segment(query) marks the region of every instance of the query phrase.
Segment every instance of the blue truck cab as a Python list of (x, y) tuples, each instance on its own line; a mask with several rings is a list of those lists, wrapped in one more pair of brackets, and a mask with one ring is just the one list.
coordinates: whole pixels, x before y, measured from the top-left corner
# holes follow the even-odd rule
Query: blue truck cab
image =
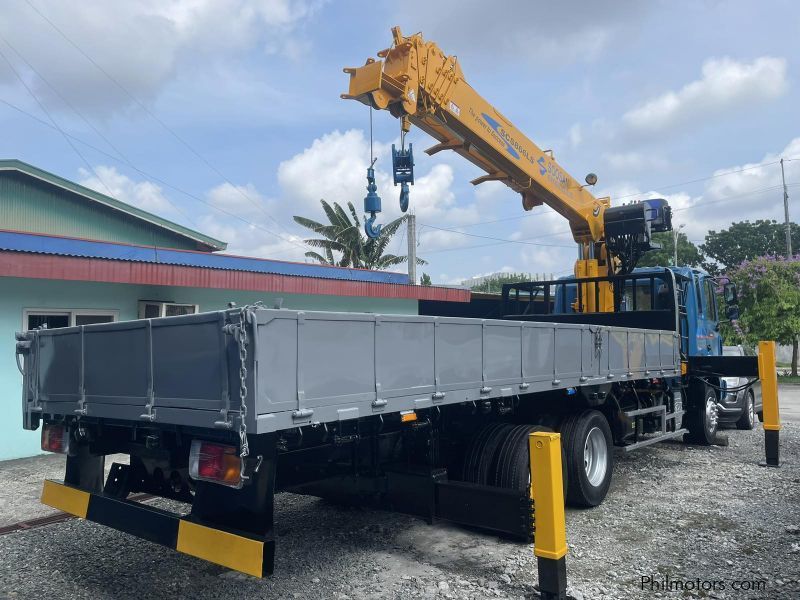
[[(633, 270), (631, 278), (624, 281), (622, 294), (618, 306), (619, 312), (629, 312), (671, 308), (673, 303), (677, 305), (678, 324), (681, 337), (681, 352), (686, 356), (722, 356), (722, 338), (720, 334), (720, 321), (726, 318), (726, 313), (717, 301), (717, 292), (720, 282), (704, 270), (690, 267), (643, 267)], [(563, 286), (556, 286), (553, 298), (553, 304), (555, 312), (577, 313), (578, 285), (570, 275), (559, 280), (570, 282)], [(732, 284), (725, 284), (725, 296), (731, 299), (731, 307), (736, 297)], [(665, 271), (671, 272), (674, 282), (674, 296), (670, 297), (670, 287), (665, 277)]]
[[(755, 376), (758, 372), (752, 357), (733, 357), (724, 355), (720, 330), (721, 321), (738, 319), (735, 285), (721, 281), (700, 269), (688, 267), (642, 267), (627, 273), (608, 277), (584, 278), (565, 277), (554, 281), (522, 282), (503, 285), (503, 318), (539, 321), (621, 326), (639, 329), (672, 330), (680, 336), (681, 376), (668, 383), (669, 392), (676, 401), (680, 398), (688, 429), (693, 439), (705, 444), (715, 443), (718, 424), (725, 421), (736, 422), (740, 415), (754, 413), (743, 406), (728, 406), (719, 398), (729, 398), (727, 383), (735, 375)], [(586, 308), (606, 304), (612, 298), (614, 304), (601, 311), (594, 311)], [(637, 414), (638, 406), (625, 414)], [(744, 424), (752, 429), (752, 421)]]
[[(680, 327), (683, 353), (687, 356), (722, 356), (722, 339), (720, 333), (720, 309), (717, 305), (717, 293), (718, 281), (703, 270), (689, 267), (669, 267), (675, 278), (678, 295)], [(663, 268), (637, 268), (633, 273), (663, 272)]]

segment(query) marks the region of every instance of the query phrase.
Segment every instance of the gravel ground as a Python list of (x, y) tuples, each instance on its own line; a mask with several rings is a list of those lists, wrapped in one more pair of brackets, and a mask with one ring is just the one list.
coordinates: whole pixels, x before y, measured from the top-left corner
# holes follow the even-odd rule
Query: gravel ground
[[(0, 598), (176, 598), (336, 598), (340, 600), (392, 598), (535, 598), (537, 579), (532, 547), (441, 524), (432, 527), (416, 519), (378, 511), (340, 508), (312, 498), (280, 493), (276, 502), (277, 555), (275, 576), (259, 581), (88, 522), (73, 520), (0, 537)], [(800, 421), (785, 423), (781, 433), (782, 469), (767, 469), (756, 465), (763, 456), (763, 431), (728, 431), (730, 446), (705, 448), (668, 442), (627, 455), (617, 454), (613, 485), (604, 504), (595, 509), (567, 511), (567, 568), (571, 594), (576, 598), (800, 598)], [(17, 519), (43, 515), (41, 508), (26, 508), (44, 473), (54, 475), (62, 467), (58, 457), (44, 457), (0, 465), (0, 523), (9, 522), (9, 507)], [(715, 584), (716, 591), (695, 593), (642, 588), (643, 576), (660, 583), (681, 581)], [(732, 585), (764, 582), (761, 591), (735, 591)], [(800, 406), (800, 390), (791, 390)], [(23, 498), (12, 503), (8, 496)]]

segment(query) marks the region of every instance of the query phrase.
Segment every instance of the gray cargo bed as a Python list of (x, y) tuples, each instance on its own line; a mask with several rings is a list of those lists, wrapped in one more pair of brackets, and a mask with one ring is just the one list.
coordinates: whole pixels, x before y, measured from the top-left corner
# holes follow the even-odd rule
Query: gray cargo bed
[[(676, 332), (601, 326), (438, 317), (259, 309), (250, 312), (248, 359), (248, 432), (265, 433), (318, 422), (323, 423), (435, 406), (617, 381), (679, 375), (679, 342)], [(31, 353), (26, 356), (24, 406), (27, 427), (32, 413), (73, 416), (213, 428), (233, 427), (239, 420), (239, 352), (234, 337), (223, 332), (223, 325), (238, 321), (238, 309), (187, 316), (38, 331), (33, 335)]]

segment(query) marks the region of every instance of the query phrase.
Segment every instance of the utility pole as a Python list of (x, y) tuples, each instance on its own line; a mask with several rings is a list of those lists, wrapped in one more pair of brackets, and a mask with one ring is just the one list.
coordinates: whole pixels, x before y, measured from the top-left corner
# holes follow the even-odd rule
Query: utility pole
[(416, 237), (415, 214), (408, 212), (407, 221), (408, 230), (407, 234), (408, 248), (407, 256), (408, 260), (408, 272), (409, 282), (412, 286), (417, 284), (416, 273)]
[(673, 229), (673, 266), (678, 267), (678, 249), (677, 251), (678, 243), (678, 229)]
[(681, 225), (673, 229), (673, 266), (678, 266), (678, 245), (679, 231), (686, 225)]
[(782, 157), (780, 161), (781, 168), (783, 188), (785, 219), (786, 250), (787, 258), (793, 257), (791, 235), (791, 227), (789, 213), (788, 197), (788, 192), (785, 180), (784, 160)]

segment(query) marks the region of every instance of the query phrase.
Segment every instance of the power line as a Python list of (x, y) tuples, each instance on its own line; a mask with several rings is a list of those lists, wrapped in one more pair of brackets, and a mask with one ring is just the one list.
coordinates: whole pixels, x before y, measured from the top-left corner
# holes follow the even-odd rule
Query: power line
[[(423, 226), (438, 230), (452, 232), (471, 237), (477, 237), (487, 239), (496, 240), (496, 243), (457, 247), (426, 251), (425, 254), (429, 254), (454, 251), (475, 249), (503, 245), (509, 243), (520, 243), (539, 246), (552, 247), (573, 248), (573, 245), (566, 245), (544, 244), (527, 241), (550, 236), (563, 235), (571, 232), (567, 230), (519, 240), (511, 240), (478, 235), (446, 228), (437, 227), (427, 224), (423, 224)], [(702, 202), (686, 207), (675, 209), (672, 212), (677, 212), (725, 202), (746, 196), (781, 189), (782, 186), (770, 186), (706, 202)], [(787, 187), (791, 187), (800, 186), (800, 182), (787, 184)]]
[[(129, 166), (140, 175), (176, 192), (182, 194), (191, 199), (199, 202), (219, 212), (264, 232), (289, 242), (305, 250), (305, 246), (293, 240), (289, 240), (257, 223), (251, 221), (239, 215), (226, 210), (194, 194), (176, 186), (154, 175), (140, 169), (134, 165)], [(67, 138), (90, 148), (114, 161), (121, 162), (119, 158), (78, 137), (63, 131), (54, 124), (49, 123), (26, 110), (0, 97), (0, 102), (45, 126), (59, 131)]]
[(431, 229), (448, 232), (450, 232), (466, 236), (497, 241), (504, 243), (513, 243), (538, 246), (555, 247), (572, 248), (573, 246), (537, 243), (533, 242), (529, 242), (522, 240), (512, 240), (476, 234), (435, 226), (428, 224), (422, 223), (420, 227), (427, 227)]
[(62, 128), (58, 124), (45, 106), (24, 79), (4, 52), (0, 49), (0, 57), (7, 63), (9, 67), (20, 82), (34, 100), (50, 121), (55, 129), (57, 129), (67, 143), (76, 154), (84, 163), (91, 172), (93, 172), (100, 182), (108, 191), (110, 195), (113, 195), (109, 187), (96, 171), (92, 167), (85, 157), (72, 142), (70, 138)]
[[(779, 163), (779, 161), (771, 161), (757, 164), (737, 169), (714, 174), (710, 176), (662, 186), (654, 186), (654, 188), (659, 190), (668, 189), (705, 181), (721, 177), (735, 174), (747, 171), (752, 170)], [(640, 192), (621, 196), (616, 196), (615, 199), (623, 199), (637, 196), (641, 196), (649, 194), (649, 192)]]
[[(661, 186), (651, 186), (658, 190), (669, 189), (731, 175), (756, 169), (776, 164), (779, 164), (779, 160), (762, 163), (714, 174), (709, 176)], [(464, 228), (522, 219), (556, 211), (550, 207), (546, 206), (537, 212), (531, 211), (523, 214), (507, 217), (485, 221), (476, 222), (459, 226)], [(650, 192), (639, 192), (613, 197), (617, 200), (640, 196), (645, 196), (650, 194)], [(785, 158), (783, 162), (788, 162), (800, 160), (800, 156), (799, 157)]]
[[(503, 245), (511, 242), (506, 240), (505, 240), (493, 243), (473, 245), (469, 246), (462, 246), (454, 248), (447, 248), (430, 251), (426, 251), (426, 254), (452, 251), (459, 250), (475, 249)], [(568, 229), (558, 231), (520, 239), (520, 241), (527, 241), (565, 235), (571, 235), (572, 231)], [(573, 247), (564, 245), (558, 247)]]
[(679, 212), (683, 211), (720, 203), (755, 194), (769, 191), (773, 191), (781, 188), (781, 186), (770, 186), (768, 187), (760, 188), (714, 200), (698, 202), (690, 206), (673, 209), (673, 212)]
[[(51, 20), (44, 14), (29, 0), (25, 0), (29, 7), (33, 10), (45, 21), (66, 41), (97, 69), (127, 95), (139, 107), (218, 176), (230, 185), (239, 194), (252, 204), (279, 227), (289, 234), (288, 230), (257, 202), (236, 185), (228, 178), (212, 163), (191, 146), (186, 140), (171, 128), (155, 114), (119, 81), (99, 64), (76, 43), (68, 36)], [(271, 233), (285, 241), (294, 242), (276, 233)]]
[[(117, 79), (97, 62), (29, 0), (25, 0), (29, 7), (46, 22), (67, 42), (89, 62), (129, 97), (138, 106), (182, 145), (227, 183), (240, 195), (262, 212), (281, 229), (288, 230), (257, 202), (231, 181), (212, 163), (201, 154), (181, 136), (155, 114)], [(750, 170), (778, 163), (773, 161), (716, 174), (706, 177), (658, 187), (664, 190)], [(572, 246), (540, 244), (518, 240), (508, 240), (474, 234), (456, 230), (426, 225), (431, 228), (478, 238), (495, 240), (501, 243), (519, 243), (531, 245), (559, 247), (567, 248)], [(111, 191), (99, 175), (90, 165), (34, 95), (34, 97), (58, 130), (62, 133), (65, 139), (109, 191)], [(534, 215), (530, 214), (471, 224), (463, 227), (468, 227), (511, 220)], [(300, 244), (277, 233), (261, 228), (268, 233), (299, 247), (305, 247)], [(200, 201), (242, 221), (255, 226), (245, 219), (206, 202)], [(5, 56), (3, 57), (29, 92), (33, 94)], [(617, 199), (646, 195), (646, 191), (617, 197)], [(120, 154), (133, 170), (142, 172), (136, 168)], [(102, 137), (115, 151), (119, 152), (108, 140)], [(549, 209), (539, 213), (553, 211)], [(793, 158), (786, 160), (797, 160)], [(9, 45), (18, 54), (16, 50)]]
[[(124, 163), (133, 168), (133, 164), (120, 149), (115, 146), (98, 128), (60, 93), (58, 89), (54, 86), (5, 38), (0, 33), (0, 39), (13, 50), (19, 59), (37, 76), (57, 95), (59, 99), (79, 117), (99, 137), (121, 158)], [(187, 214), (167, 196), (163, 196), (166, 200), (177, 212), (194, 225), (194, 220)], [(110, 193), (111, 191), (107, 185), (102, 180), (96, 170), (92, 170)]]
[[(450, 248), (446, 248), (435, 250), (425, 251), (426, 255), (430, 254), (446, 252), (467, 250), (498, 246), (507, 244), (509, 241), (500, 241), (493, 243), (472, 245), (468, 246), (462, 246)], [(519, 241), (526, 241), (540, 238), (541, 236), (536, 236), (529, 238), (524, 238)], [(551, 246), (554, 247), (574, 248), (573, 246)], [(572, 233), (568, 231), (558, 234), (568, 233)]]
[(555, 212), (551, 207), (547, 207), (537, 211), (533, 210), (531, 211), (527, 211), (523, 214), (507, 217), (490, 220), (471, 223), (460, 226), (464, 228), (490, 224), (508, 221), (546, 214), (550, 212)]

